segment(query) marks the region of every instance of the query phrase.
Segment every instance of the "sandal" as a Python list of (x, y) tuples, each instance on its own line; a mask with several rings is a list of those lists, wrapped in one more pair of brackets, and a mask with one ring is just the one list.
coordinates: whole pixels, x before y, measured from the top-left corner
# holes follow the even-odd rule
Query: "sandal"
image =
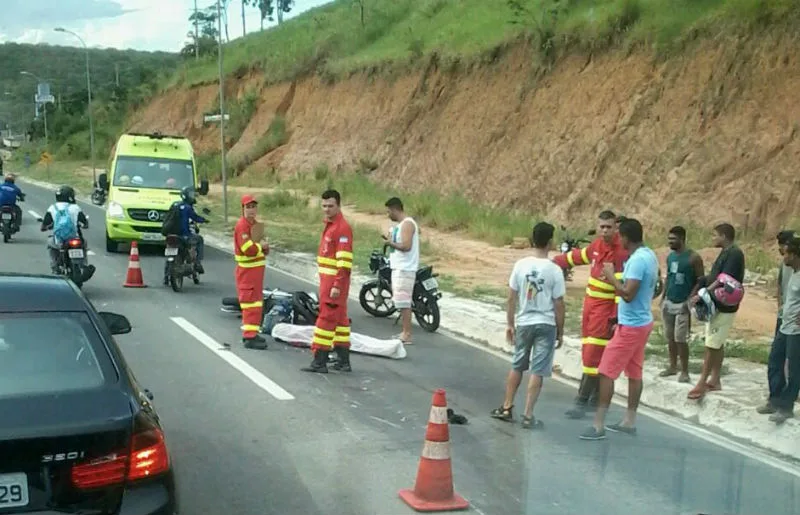
[(709, 392), (721, 391), (722, 388), (721, 385), (714, 385), (710, 383), (706, 383), (706, 387)]
[(513, 405), (507, 408), (502, 406), (493, 410), (490, 414), (491, 417), (497, 419), (505, 421), (511, 421), (513, 418)]
[(698, 400), (702, 399), (705, 395), (706, 394), (706, 390), (704, 388), (700, 387), (696, 387), (690, 391), (687, 396), (688, 399), (693, 400)]
[(523, 416), (521, 425), (525, 429), (541, 429), (544, 425), (542, 421), (537, 419), (534, 417), (529, 417)]

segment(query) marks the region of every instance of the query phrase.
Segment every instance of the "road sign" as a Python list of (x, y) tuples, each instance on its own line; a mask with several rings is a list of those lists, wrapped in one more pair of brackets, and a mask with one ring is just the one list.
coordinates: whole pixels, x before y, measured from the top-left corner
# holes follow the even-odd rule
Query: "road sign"
[(45, 151), (44, 153), (43, 151), (40, 157), (40, 162), (44, 163), (49, 164), (53, 161), (52, 157), (50, 153)]
[(55, 97), (52, 95), (39, 95), (37, 94), (35, 98), (35, 102), (39, 104), (50, 103), (55, 103)]
[[(220, 114), (214, 114), (212, 115), (204, 115), (204, 123), (209, 123), (218, 122), (222, 119)], [(227, 121), (231, 118), (229, 114), (225, 114), (224, 117), (225, 121)]]

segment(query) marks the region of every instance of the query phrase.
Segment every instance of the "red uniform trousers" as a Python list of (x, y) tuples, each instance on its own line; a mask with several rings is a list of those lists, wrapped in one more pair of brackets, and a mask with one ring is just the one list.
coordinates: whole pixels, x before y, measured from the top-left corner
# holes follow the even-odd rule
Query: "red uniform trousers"
[(346, 287), (342, 289), (336, 303), (324, 302), (324, 300), (334, 300), (328, 298), (330, 289), (333, 285), (332, 276), (321, 276), (320, 281), (320, 296), (321, 300), (319, 312), (316, 322), (312, 342), (312, 352), (317, 350), (330, 351), (335, 347), (350, 348), (350, 320), (348, 316), (347, 304), (349, 289)]
[(258, 335), (260, 330), (263, 317), (263, 284), (265, 272), (265, 267), (263, 266), (248, 268), (237, 265), (235, 275), (237, 294), (242, 314), (242, 326), (241, 326), (243, 338), (251, 339)]
[(605, 348), (613, 333), (612, 329), (613, 321), (617, 313), (617, 307), (614, 299), (602, 299), (586, 296), (584, 300), (583, 308), (581, 333), (582, 339), (582, 357), (583, 373), (590, 376), (594, 376), (598, 374), (597, 368), (602, 358)]

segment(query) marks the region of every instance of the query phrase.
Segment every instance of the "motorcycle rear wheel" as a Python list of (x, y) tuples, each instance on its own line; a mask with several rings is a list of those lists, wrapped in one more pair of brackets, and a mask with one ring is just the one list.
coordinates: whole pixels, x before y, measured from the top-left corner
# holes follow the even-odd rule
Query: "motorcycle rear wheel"
[(437, 299), (427, 296), (423, 296), (414, 300), (413, 312), (418, 323), (425, 331), (433, 333), (440, 327), (440, 314)]
[(170, 284), (174, 292), (181, 292), (183, 288), (183, 280), (184, 278), (182, 273), (183, 259), (179, 254), (175, 259), (175, 260), (170, 267), (169, 272), (169, 278)]

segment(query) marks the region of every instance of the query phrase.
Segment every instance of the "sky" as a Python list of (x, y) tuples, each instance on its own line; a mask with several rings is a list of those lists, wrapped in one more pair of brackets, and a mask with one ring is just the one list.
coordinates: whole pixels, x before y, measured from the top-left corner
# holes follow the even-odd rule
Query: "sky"
[[(79, 34), (89, 47), (111, 47), (123, 49), (178, 52), (184, 45), (191, 27), (188, 18), (194, 7), (194, 0), (0, 0), (0, 42), (37, 43), (47, 43), (55, 45), (80, 46), (80, 42), (72, 35), (54, 32), (54, 28), (60, 26)], [(231, 0), (228, 10), (230, 39), (242, 36), (241, 0)], [(295, 6), (289, 17), (325, 3), (331, 0), (295, 0)], [(259, 11), (251, 6), (246, 13), (246, 25), (248, 33), (259, 30)], [(216, 3), (212, 0), (196, 0), (200, 9)]]

